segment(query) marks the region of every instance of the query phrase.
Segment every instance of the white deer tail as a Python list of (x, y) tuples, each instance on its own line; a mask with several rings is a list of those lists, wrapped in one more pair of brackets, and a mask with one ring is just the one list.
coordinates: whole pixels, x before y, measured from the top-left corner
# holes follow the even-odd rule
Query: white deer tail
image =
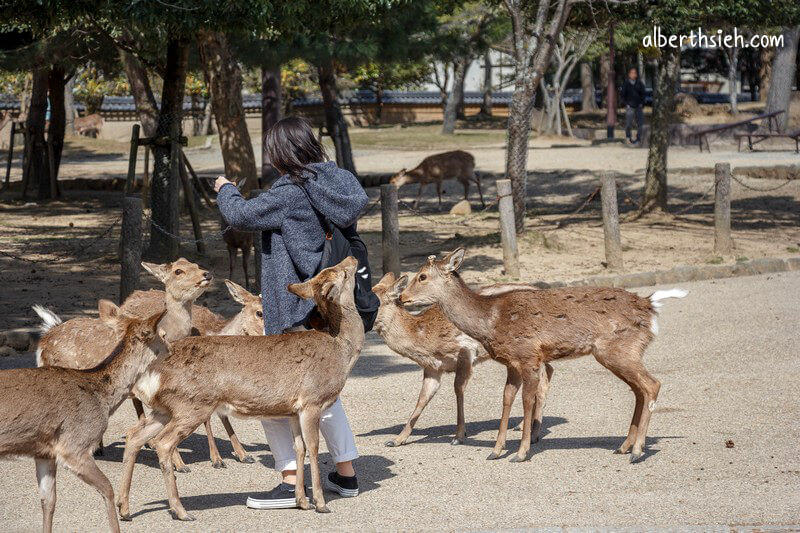
[(657, 291), (649, 297), (654, 311), (651, 318), (650, 329), (653, 335), (657, 335), (659, 330), (657, 319), (657, 315), (663, 304), (661, 300), (672, 298), (683, 298), (689, 293), (686, 290), (675, 288), (676, 289), (662, 290)]
[(32, 307), (34, 311), (41, 318), (42, 322), (39, 328), (41, 333), (44, 334), (54, 327), (63, 323), (62, 319), (52, 311), (38, 304)]

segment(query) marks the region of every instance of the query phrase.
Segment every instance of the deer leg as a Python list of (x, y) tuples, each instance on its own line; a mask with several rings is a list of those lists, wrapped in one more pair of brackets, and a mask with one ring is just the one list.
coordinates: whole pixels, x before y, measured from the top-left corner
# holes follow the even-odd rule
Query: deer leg
[[(319, 408), (315, 406), (308, 406), (299, 413), (299, 423), (301, 427), (302, 437), (308, 451), (312, 481), (312, 492), (315, 506), (315, 510), (319, 513), (326, 513), (330, 512), (326, 505), (321, 480), (318, 461), (319, 433), (319, 428), (321, 412)], [(295, 491), (302, 490), (302, 487), (297, 486)], [(298, 472), (303, 465), (298, 464)]]
[(290, 424), (293, 436), (293, 442), (296, 455), (296, 481), (295, 485), (296, 501), (298, 508), (308, 511), (311, 507), (305, 492), (304, 478), (305, 462), (305, 446), (303, 441), (302, 430), (298, 416), (292, 416), (290, 419)]
[(527, 460), (531, 442), (533, 412), (540, 380), (539, 373), (539, 369), (533, 370), (529, 369), (525, 369), (523, 375), (522, 393), (523, 405), (523, 430), (519, 448), (516, 455), (510, 458), (510, 462), (522, 462)]
[(540, 370), (538, 387), (537, 387), (533, 410), (533, 422), (531, 438), (533, 444), (540, 440), (540, 434), (543, 417), (543, 409), (545, 405), (546, 399), (554, 369), (549, 363), (545, 363)]
[(439, 208), (441, 211), (442, 199), (442, 181), (438, 181), (436, 182), (436, 186), (438, 197), (438, 202)]
[(108, 479), (98, 467), (91, 453), (87, 452), (79, 455), (66, 455), (60, 458), (66, 466), (76, 474), (78, 478), (97, 490), (103, 498), (105, 503), (110, 529), (113, 533), (119, 533), (120, 531), (117, 515), (117, 511), (115, 507), (113, 487)]
[(193, 521), (194, 517), (187, 512), (180, 501), (172, 461), (173, 455), (176, 448), (199, 424), (195, 417), (207, 418), (200, 413), (193, 413), (193, 415), (180, 417), (174, 416), (156, 438), (155, 447), (159, 459), (159, 463), (166, 486), (170, 513), (174, 519), (185, 521)]
[(249, 262), (250, 250), (250, 245), (243, 247), (242, 252), (243, 269), (244, 275), (245, 287), (248, 291), (249, 289), (248, 263)]
[(420, 183), (419, 186), (418, 193), (413, 206), (413, 209), (417, 210), (418, 209), (420, 200), (422, 195), (424, 183)]
[(237, 253), (237, 249), (230, 245), (228, 245), (229, 261), (229, 279), (233, 282), (233, 276), (234, 264), (236, 257)]
[(142, 419), (145, 416), (143, 404), (138, 398), (132, 398), (131, 400), (136, 413), (138, 419)]
[(243, 463), (254, 463), (255, 459), (245, 451), (234, 430), (227, 416), (219, 415), (219, 418), (223, 425), (227, 433), (233, 448), (234, 454), (239, 461)]
[(493, 450), (487, 458), (491, 460), (499, 458), (505, 445), (508, 426), (508, 422), (512, 405), (522, 380), (520, 373), (510, 365), (507, 369), (507, 379), (503, 396), (503, 407), (498, 434), (495, 446)]
[(52, 529), (53, 516), (56, 502), (56, 475), (57, 467), (55, 459), (51, 458), (39, 458), (35, 458), (36, 473), (41, 502), (43, 517), (43, 524), (42, 529), (44, 533), (50, 533)]
[(457, 416), (457, 425), (455, 437), (450, 444), (463, 444), (466, 437), (464, 409), (464, 392), (472, 373), (472, 363), (469, 358), (470, 354), (460, 359), (455, 373), (454, 388), (456, 398)]
[(468, 197), (469, 191), (469, 181), (465, 179), (465, 180), (461, 181), (464, 189), (464, 199), (467, 200), (470, 198)]
[(476, 173), (473, 173), (473, 174), (479, 194), (482, 206), (483, 208), (486, 205), (482, 193), (481, 183), (480, 179)]
[(637, 374), (637, 381), (640, 388), (643, 392), (644, 399), (638, 423), (636, 439), (633, 445), (631, 456), (631, 462), (639, 461), (643, 456), (647, 432), (652, 412), (653, 412), (661, 385), (659, 381), (651, 375), (639, 361), (639, 368)]
[(151, 417), (141, 419), (128, 431), (123, 458), (123, 472), (117, 497), (117, 506), (119, 510), (120, 518), (125, 521), (131, 520), (129, 508), (129, 497), (133, 471), (139, 451), (147, 442), (158, 434), (164, 427), (164, 423), (157, 415), (151, 415)]
[(207, 438), (209, 447), (210, 459), (214, 468), (225, 468), (226, 466), (220, 455), (218, 448), (216, 444), (211, 425), (211, 418), (209, 417), (204, 424), (207, 435)]
[(429, 402), (440, 388), (441, 372), (428, 369), (423, 369), (423, 380), (417, 403), (412, 414), (400, 434), (393, 439), (386, 442), (385, 445), (391, 447), (402, 445), (410, 435), (419, 417)]
[(176, 472), (183, 473), (188, 473), (192, 470), (188, 467), (182, 459), (176, 445), (176, 449), (173, 451), (172, 462)]

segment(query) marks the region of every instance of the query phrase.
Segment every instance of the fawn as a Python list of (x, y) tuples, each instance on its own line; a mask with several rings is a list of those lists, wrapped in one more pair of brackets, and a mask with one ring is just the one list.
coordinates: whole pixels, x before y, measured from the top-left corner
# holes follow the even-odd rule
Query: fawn
[(95, 488), (104, 497), (110, 530), (119, 532), (112, 485), (96, 464), (92, 454), (106, 429), (110, 414), (129, 396), (131, 387), (163, 349), (165, 332), (156, 328), (165, 312), (143, 319), (124, 316), (112, 302), (105, 301), (103, 306), (109, 310), (108, 318), (123, 333), (121, 340), (106, 359), (92, 369), (79, 370), (56, 367), (46, 367), (0, 371), (0, 457), (25, 455), (34, 458), (43, 514), (43, 531), (51, 532), (56, 499), (56, 465), (61, 464), (74, 472), (81, 480)]
[[(466, 435), (464, 411), (464, 392), (475, 365), (489, 359), (489, 355), (479, 342), (458, 330), (446, 317), (438, 305), (433, 305), (417, 315), (408, 312), (399, 301), (400, 295), (408, 280), (405, 275), (398, 279), (391, 273), (387, 273), (372, 289), (382, 301), (373, 327), (390, 349), (418, 364), (423, 370), (423, 382), (417, 403), (408, 421), (401, 432), (393, 439), (386, 442), (386, 446), (395, 447), (406, 442), (422, 412), (439, 389), (443, 372), (455, 372), (454, 386), (457, 408), (457, 425), (456, 434), (451, 444), (463, 444)], [(532, 437), (537, 442), (542, 418), (542, 410), (553, 372), (552, 365), (544, 364), (545, 374), (540, 382), (540, 389), (537, 394)], [(514, 290), (536, 290), (529, 285), (517, 284), (497, 284), (478, 289), (480, 294), (499, 294)]]
[(642, 361), (644, 351), (657, 332), (657, 309), (664, 298), (683, 298), (688, 293), (679, 289), (656, 292), (647, 299), (621, 289), (585, 287), (512, 292), (482, 297), (467, 286), (457, 272), (464, 258), (465, 249), (459, 248), (438, 261), (431, 255), (401, 294), (400, 301), (406, 304), (438, 304), (447, 318), (459, 329), (482, 344), (491, 357), (508, 366), (499, 434), (489, 459), (497, 459), (504, 448), (510, 410), (518, 389), (521, 383), (524, 410), (523, 435), (517, 454), (511, 457), (512, 463), (527, 460), (530, 447), (531, 417), (540, 378), (540, 365), (556, 360), (591, 355), (601, 364), (630, 386), (636, 398), (635, 409), (627, 437), (615, 453), (626, 453), (631, 449), (631, 463), (642, 458), (648, 424), (660, 389), (660, 382), (649, 374)]
[(410, 170), (402, 169), (391, 178), (390, 182), (399, 188), (406, 184), (419, 183), (419, 190), (413, 208), (417, 209), (423, 190), (424, 185), (435, 182), (439, 201), (439, 207), (441, 207), (442, 182), (447, 179), (457, 179), (464, 186), (464, 198), (468, 200), (469, 187), (471, 182), (476, 182), (482, 205), (486, 206), (482, 194), (480, 179), (475, 172), (475, 158), (470, 154), (460, 150), (456, 150), (433, 155), (425, 158), (418, 166)]
[[(357, 261), (351, 256), (335, 266), (325, 269), (307, 282), (288, 285), (288, 290), (301, 298), (314, 300), (327, 325), (326, 331), (313, 330), (258, 337), (191, 337), (171, 344), (169, 356), (154, 365), (134, 388), (134, 393), (152, 408), (152, 413), (129, 430), (123, 461), (123, 475), (118, 496), (119, 515), (125, 520), (130, 520), (129, 494), (136, 457), (142, 446), (152, 439), (166, 484), (170, 511), (175, 519), (194, 520), (181, 505), (171, 461), (176, 446), (215, 411), (247, 418), (290, 417), (298, 465), (303, 465), (306, 446), (309, 452), (314, 502), (317, 512), (328, 512), (322, 490), (318, 464), (319, 422), (322, 411), (332, 404), (339, 395), (364, 343), (364, 325), (353, 301)], [(303, 509), (311, 508), (303, 490), (297, 489), (297, 505)], [(297, 487), (304, 487), (303, 468), (297, 468)]]

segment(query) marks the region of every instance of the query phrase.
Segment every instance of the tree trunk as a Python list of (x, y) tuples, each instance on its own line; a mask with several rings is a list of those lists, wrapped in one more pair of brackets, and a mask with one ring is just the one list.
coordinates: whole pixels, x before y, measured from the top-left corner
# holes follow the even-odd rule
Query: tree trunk
[[(180, 161), (172, 162), (172, 156), (180, 157), (180, 150), (171, 150), (170, 142), (156, 144), (152, 147), (154, 166), (151, 187), (151, 224), (150, 241), (147, 255), (153, 260), (161, 262), (176, 259), (180, 243), (176, 237), (179, 233), (179, 174), (173, 171), (179, 169)], [(163, 82), (161, 106), (158, 115), (155, 136), (176, 140), (181, 134), (184, 92), (189, 51), (189, 42), (179, 39), (170, 39), (167, 44), (165, 73)]]
[(29, 160), (27, 167), (28, 171), (27, 184), (35, 183), (38, 185), (38, 200), (51, 199), (50, 178), (47, 147), (45, 140), (45, 135), (49, 66), (42, 65), (36, 67), (33, 71), (31, 97), (26, 124), (29, 147), (27, 149)]
[(65, 78), (66, 74), (64, 68), (55, 64), (50, 71), (48, 82), (48, 86), (50, 106), (50, 121), (47, 138), (52, 155), (53, 163), (52, 167), (53, 175), (49, 178), (55, 182), (53, 189), (58, 193), (57, 180), (62, 155), (66, 125), (65, 90), (67, 82)]
[(65, 122), (65, 131), (67, 135), (71, 135), (75, 134), (74, 125), (74, 121), (77, 114), (75, 109), (74, 96), (73, 92), (75, 81), (75, 73), (73, 72), (66, 84), (64, 90)]
[(728, 63), (728, 73), (729, 99), (731, 107), (731, 113), (735, 115), (738, 114), (738, 96), (737, 79), (739, 60), (739, 55), (740, 49), (737, 47), (726, 48), (725, 52)]
[(448, 95), (443, 118), (442, 134), (451, 135), (454, 133), (457, 118), (459, 102), (463, 99), (464, 81), (470, 61), (469, 57), (461, 57), (454, 61), (454, 72), (452, 90)]
[(457, 104), (456, 116), (457, 120), (466, 120), (465, 109), (465, 83), (466, 73), (471, 63), (471, 60), (468, 60), (466, 64), (465, 70), (465, 74), (460, 83), (458, 105)]
[(604, 81), (606, 82), (607, 102), (607, 138), (613, 138), (617, 120), (617, 100), (614, 63), (615, 59), (614, 32), (614, 28), (613, 24), (609, 24), (609, 39), (608, 68), (607, 77)]
[(766, 104), (765, 113), (777, 111), (784, 111), (776, 119), (777, 131), (782, 133), (786, 131), (789, 120), (789, 110), (792, 88), (795, 78), (798, 44), (800, 40), (800, 25), (795, 27), (783, 29), (784, 41), (784, 46), (777, 49), (773, 63), (769, 91)]
[(489, 51), (487, 51), (484, 56), (484, 76), (482, 90), (483, 88), (483, 96), (480, 110), (480, 114), (485, 117), (492, 117), (492, 68), (491, 55)]
[(521, 84), (516, 83), (509, 110), (508, 129), (508, 141), (506, 159), (506, 176), (511, 180), (515, 219), (515, 228), (518, 235), (524, 232), (524, 221), (526, 212), (527, 178), (528, 136), (530, 132), (532, 111), (535, 91)]
[(146, 69), (138, 59), (127, 51), (120, 51), (121, 57), (134, 101), (138, 117), (141, 124), (144, 137), (152, 137), (155, 135), (158, 122), (158, 107), (149, 80)]
[(642, 51), (638, 49), (637, 54), (637, 63), (638, 77), (640, 81), (641, 79), (642, 84), (646, 86), (646, 77), (644, 57)]
[(266, 65), (261, 67), (262, 127), (262, 167), (261, 172), (262, 186), (267, 186), (279, 177), (279, 172), (272, 166), (266, 150), (265, 135), (280, 118), (281, 110), (281, 73), (279, 65)]
[(775, 48), (771, 47), (765, 47), (760, 49), (760, 61), (759, 76), (760, 80), (759, 87), (759, 100), (762, 102), (766, 102), (769, 89), (773, 61), (775, 56)]
[(582, 93), (582, 99), (581, 108), (582, 112), (588, 112), (597, 111), (597, 105), (595, 95), (595, 88), (591, 65), (585, 61), (580, 64), (580, 73)]
[(607, 79), (608, 81), (610, 67), (609, 66), (609, 58), (608, 54), (602, 54), (600, 58), (600, 82), (601, 92), (600, 90), (601, 98), (601, 107), (606, 108), (608, 107), (608, 91), (601, 89), (605, 87), (607, 90)]
[(649, 141), (649, 150), (643, 197), (640, 213), (657, 209), (667, 210), (667, 155), (670, 142), (670, 130), (675, 104), (675, 87), (680, 71), (680, 54), (677, 49), (670, 47), (662, 48), (662, 56), (659, 61), (654, 84), (654, 98)]
[(355, 175), (356, 173), (347, 125), (344, 119), (338, 99), (338, 91), (336, 85), (336, 76), (333, 61), (330, 57), (318, 67), (318, 75), (326, 122), (326, 127), (333, 141), (335, 148), (337, 165), (349, 171)]
[(250, 190), (258, 188), (258, 176), (253, 148), (245, 119), (242, 98), (242, 73), (238, 62), (232, 53), (224, 34), (220, 32), (202, 31), (198, 36), (200, 57), (210, 89), (221, 149), (227, 178), (236, 183), (244, 182), (241, 187), (242, 194), (246, 197)]

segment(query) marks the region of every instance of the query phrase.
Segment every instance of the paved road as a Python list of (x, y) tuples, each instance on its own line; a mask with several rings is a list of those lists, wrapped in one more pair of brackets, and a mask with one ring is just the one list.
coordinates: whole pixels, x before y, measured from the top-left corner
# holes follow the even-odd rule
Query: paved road
[[(536, 526), (596, 526), (629, 527), (699, 525), (787, 525), (800, 523), (800, 462), (796, 447), (800, 438), (799, 362), (800, 273), (792, 273), (684, 284), (692, 292), (683, 300), (668, 300), (660, 319), (661, 333), (647, 353), (646, 364), (664, 384), (650, 428), (649, 453), (644, 463), (633, 465), (611, 451), (621, 442), (632, 412), (633, 396), (625, 386), (590, 358), (558, 364), (545, 415), (545, 435), (530, 462), (486, 461), (497, 428), (504, 371), (491, 361), (478, 368), (466, 397), (468, 443), (455, 448), (448, 443), (454, 431), (454, 397), (449, 380), (426, 411), (408, 445), (386, 449), (382, 443), (399, 430), (418, 395), (420, 371), (378, 343), (372, 341), (355, 368), (343, 395), (362, 456), (357, 463), (363, 494), (355, 499), (331, 499), (329, 515), (298, 511), (250, 511), (242, 505), (247, 494), (270, 487), (277, 479), (256, 422), (235, 421), (243, 441), (259, 461), (242, 465), (229, 458), (227, 470), (214, 470), (208, 462), (204, 435), (194, 434), (181, 448), (193, 471), (178, 477), (184, 504), (199, 520), (190, 524), (173, 523), (165, 509), (165, 492), (153, 451), (144, 451), (135, 475), (132, 497), (133, 523), (122, 523), (123, 531), (167, 531), (327, 529), (399, 530), (516, 528)], [(0, 529), (36, 530), (41, 522), (31, 459), (0, 462)], [(60, 530), (104, 530), (105, 520), (98, 495), (64, 470), (59, 473), (56, 524)], [(112, 419), (106, 438), (113, 448), (99, 464), (116, 486), (119, 480), (123, 432), (133, 420), (133, 409), (127, 404)], [(221, 453), (230, 458), (230, 444), (220, 439)], [(516, 450), (520, 433), (513, 433), (509, 446)], [(331, 468), (329, 455), (323, 454), (325, 472)], [(22, 362), (4, 358), (3, 367)], [(513, 414), (519, 420), (519, 404)]]

